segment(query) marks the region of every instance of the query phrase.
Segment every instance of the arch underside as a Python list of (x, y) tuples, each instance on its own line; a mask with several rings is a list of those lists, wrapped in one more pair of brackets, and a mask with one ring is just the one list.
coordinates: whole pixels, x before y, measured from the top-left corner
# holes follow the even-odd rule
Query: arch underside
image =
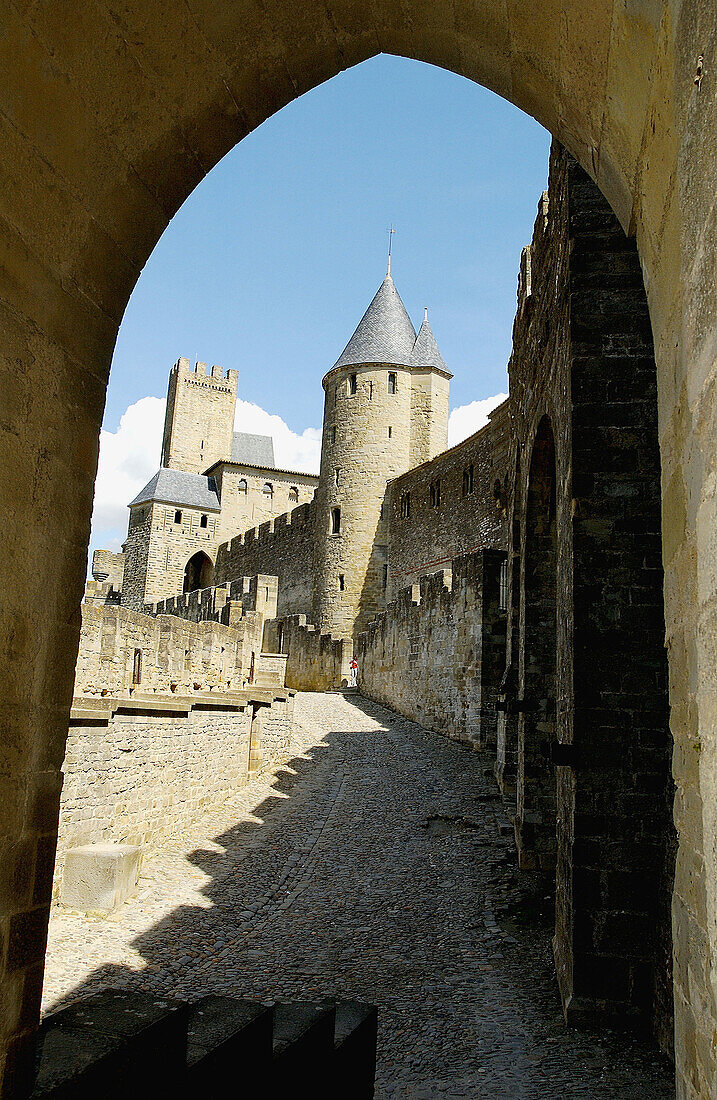
[[(707, 65), (704, 80), (696, 77), (697, 56), (717, 57), (717, 24), (710, 0), (671, 3), (545, 0), (530, 6), (510, 0), (453, 0), (272, 3), (94, 4), (80, 0), (71, 7), (49, 3), (9, 5), (3, 15), (1, 110), (4, 179), (0, 199), (3, 251), (0, 270), (3, 387), (0, 456), (5, 475), (1, 494), (13, 537), (0, 567), (1, 625), (10, 641), (2, 656), (8, 723), (4, 751), (4, 834), (9, 845), (24, 844), (37, 881), (10, 901), (1, 930), (19, 944), (26, 923), (41, 920), (46, 898), (37, 851), (56, 831), (64, 741), (70, 703), (100, 424), (111, 353), (128, 297), (156, 241), (186, 196), (229, 149), (284, 104), (342, 70), (383, 51), (443, 66), (490, 88), (539, 120), (574, 154), (608, 198), (625, 228), (637, 236), (651, 313), (659, 380), (665, 583), (680, 852), (674, 906), (682, 954), (675, 973), (704, 973), (699, 999), (677, 988), (678, 1031), (688, 1036), (677, 1056), (679, 1078), (711, 1092), (717, 1075), (710, 1039), (717, 1019), (717, 879), (713, 857), (717, 827), (715, 708), (717, 671), (713, 656), (717, 578), (711, 535), (717, 528), (717, 483), (713, 477), (717, 390), (714, 383), (717, 348), (717, 139), (717, 85)], [(39, 999), (43, 940), (6, 961), (8, 1080), (15, 1074)]]

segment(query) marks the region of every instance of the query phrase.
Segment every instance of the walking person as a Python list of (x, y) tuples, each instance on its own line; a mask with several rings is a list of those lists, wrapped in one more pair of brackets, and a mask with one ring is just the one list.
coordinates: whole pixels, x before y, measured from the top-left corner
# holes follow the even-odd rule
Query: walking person
[(350, 662), (350, 685), (353, 689), (357, 687), (358, 671), (358, 664), (355, 658), (352, 658)]

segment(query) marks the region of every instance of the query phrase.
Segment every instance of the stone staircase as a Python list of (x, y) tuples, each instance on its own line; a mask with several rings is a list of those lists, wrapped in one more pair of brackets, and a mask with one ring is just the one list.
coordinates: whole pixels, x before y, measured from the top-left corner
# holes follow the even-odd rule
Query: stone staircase
[(284, 1003), (271, 1006), (212, 994), (192, 1003), (168, 1001), (148, 994), (104, 991), (52, 1013), (43, 1020), (38, 1033), (34, 1100), (159, 1100), (164, 1097), (179, 1100), (249, 1095), (260, 1089), (266, 1099), (299, 1093), (317, 1100), (370, 1100), (374, 1094), (377, 1016), (376, 1008), (355, 1002)]

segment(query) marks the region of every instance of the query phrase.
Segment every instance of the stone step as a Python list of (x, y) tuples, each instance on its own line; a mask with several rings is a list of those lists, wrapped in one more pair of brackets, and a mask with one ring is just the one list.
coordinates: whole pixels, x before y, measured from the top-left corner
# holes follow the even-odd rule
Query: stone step
[(226, 1081), (236, 1076), (239, 1067), (247, 1067), (241, 1074), (245, 1078), (251, 1066), (257, 1066), (259, 1078), (270, 1064), (272, 1059), (273, 1009), (259, 1003), (211, 994), (190, 1006), (188, 1029), (186, 1091), (187, 1098), (198, 1096), (200, 1088), (208, 1098), (223, 1095)]
[(336, 1004), (335, 1032), (334, 1036), (335, 1050), (334, 1070), (336, 1095), (340, 1095), (343, 1100), (371, 1100), (374, 1094), (378, 1012), (375, 1006), (352, 1001), (341, 1001)]

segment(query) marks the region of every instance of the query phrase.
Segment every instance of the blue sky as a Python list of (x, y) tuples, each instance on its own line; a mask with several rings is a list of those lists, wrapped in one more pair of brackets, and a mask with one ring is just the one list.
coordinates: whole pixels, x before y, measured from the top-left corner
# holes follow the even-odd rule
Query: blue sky
[[(144, 397), (165, 398), (168, 370), (179, 355), (239, 369), (239, 393), (251, 428), (251, 406), (279, 415), (294, 434), (321, 427), (321, 378), (339, 355), (385, 273), (388, 225), (395, 224), (392, 275), (416, 327), (426, 305), (443, 356), (453, 373), (451, 407), (462, 406), (505, 390), (520, 249), (530, 239), (539, 195), (546, 185), (549, 136), (536, 122), (482, 87), (433, 66), (384, 55), (351, 69), (288, 105), (232, 150), (188, 198), (159, 241), (136, 286), (121, 325), (112, 368), (101, 448), (131, 472), (126, 484), (105, 475), (97, 494), (126, 492), (158, 460), (159, 438), (148, 440), (162, 411), (158, 403), (142, 404), (143, 454), (125, 454), (136, 432), (118, 432), (121, 416)], [(124, 513), (96, 511), (92, 544), (124, 536)]]

